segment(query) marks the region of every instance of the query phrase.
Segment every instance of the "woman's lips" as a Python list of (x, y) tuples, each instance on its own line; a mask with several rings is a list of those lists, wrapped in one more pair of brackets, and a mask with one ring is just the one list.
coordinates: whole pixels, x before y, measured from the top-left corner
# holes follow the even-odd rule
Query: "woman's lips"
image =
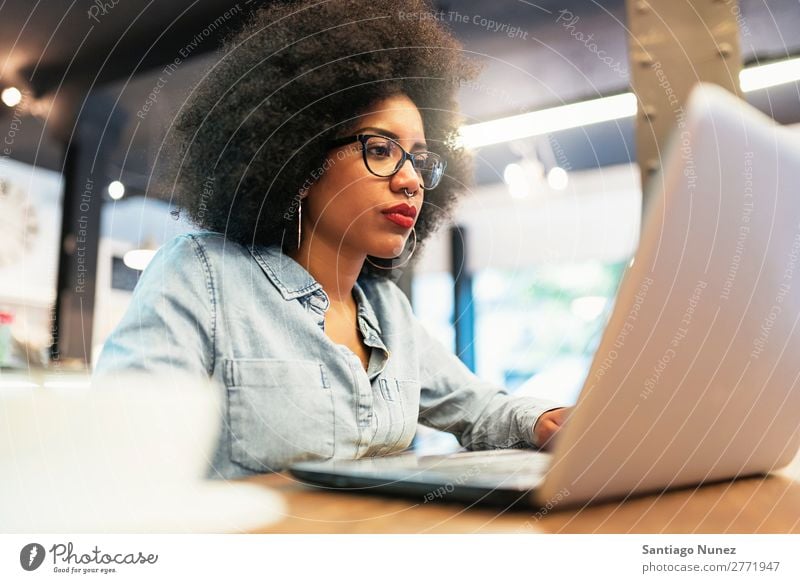
[(409, 228), (413, 227), (415, 221), (413, 217), (394, 212), (392, 213), (384, 213), (384, 216), (389, 220), (404, 228)]
[(382, 212), (387, 219), (404, 228), (409, 228), (413, 227), (417, 213), (417, 209), (413, 206), (406, 204), (399, 204), (382, 211)]

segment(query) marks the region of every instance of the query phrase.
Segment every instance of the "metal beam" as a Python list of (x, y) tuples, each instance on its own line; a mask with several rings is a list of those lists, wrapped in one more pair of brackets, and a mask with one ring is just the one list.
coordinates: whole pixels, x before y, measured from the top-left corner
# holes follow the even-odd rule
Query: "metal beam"
[(636, 123), (637, 158), (639, 162), (644, 190), (648, 179), (659, 170), (664, 161), (666, 143), (673, 129), (684, 121), (683, 107), (692, 87), (699, 81), (715, 83), (739, 95), (739, 73), (741, 69), (737, 0), (626, 0), (629, 35), (629, 56), (631, 63), (631, 84), (639, 102), (639, 113)]

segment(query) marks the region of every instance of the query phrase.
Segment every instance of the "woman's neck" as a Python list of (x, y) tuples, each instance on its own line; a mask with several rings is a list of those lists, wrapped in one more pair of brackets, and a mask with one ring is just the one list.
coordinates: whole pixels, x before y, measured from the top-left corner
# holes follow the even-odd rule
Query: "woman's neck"
[(319, 237), (311, 237), (303, 240), (299, 248), (287, 254), (302, 266), (320, 283), (332, 302), (349, 304), (353, 301), (352, 290), (360, 273), (365, 259), (365, 255), (349, 254), (339, 245), (334, 246), (328, 244)]

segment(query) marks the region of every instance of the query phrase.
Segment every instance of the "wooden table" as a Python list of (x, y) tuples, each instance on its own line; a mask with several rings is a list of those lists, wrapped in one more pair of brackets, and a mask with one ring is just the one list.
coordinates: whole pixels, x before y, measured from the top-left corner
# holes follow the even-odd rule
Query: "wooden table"
[(250, 478), (248, 482), (264, 485), (282, 494), (288, 506), (287, 518), (256, 532), (285, 533), (614, 533), (800, 533), (800, 454), (791, 465), (768, 477), (744, 479), (617, 502), (572, 509), (554, 510), (538, 518), (534, 509), (506, 510), (502, 508), (474, 506), (450, 502), (436, 503), (419, 500), (327, 491), (306, 486), (286, 473), (271, 474)]

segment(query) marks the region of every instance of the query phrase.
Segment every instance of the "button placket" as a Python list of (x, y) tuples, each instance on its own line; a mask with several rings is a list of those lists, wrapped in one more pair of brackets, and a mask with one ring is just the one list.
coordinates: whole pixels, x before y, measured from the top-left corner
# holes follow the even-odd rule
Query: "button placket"
[(361, 457), (369, 446), (372, 436), (368, 429), (372, 427), (374, 402), (371, 385), (359, 357), (346, 346), (340, 345), (340, 349), (346, 358), (351, 371), (356, 399), (356, 414), (358, 433), (357, 456)]
[(327, 294), (321, 288), (305, 298), (305, 309), (313, 315), (320, 329), (324, 331), (325, 319), (325, 314), (330, 304)]

